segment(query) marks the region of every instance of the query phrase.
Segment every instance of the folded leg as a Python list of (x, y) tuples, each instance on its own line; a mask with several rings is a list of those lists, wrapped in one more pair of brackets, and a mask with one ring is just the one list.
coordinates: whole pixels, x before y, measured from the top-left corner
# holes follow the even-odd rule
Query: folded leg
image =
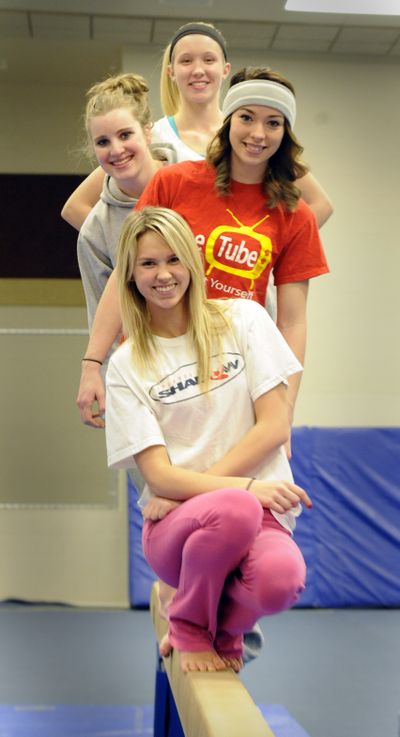
[(306, 569), (302, 554), (292, 537), (266, 509), (261, 530), (239, 568), (228, 580), (222, 594), (218, 617), (218, 623), (215, 647), (218, 652), (233, 657), (240, 655), (242, 651), (242, 632), (248, 632), (260, 617), (285, 610), (293, 606), (304, 588)]
[(253, 544), (260, 530), (263, 514), (261, 506), (255, 497), (241, 489), (223, 489), (191, 498), (163, 519), (155, 523), (145, 522), (143, 533), (143, 546), (147, 560), (161, 579), (171, 585), (177, 587), (177, 591), (169, 608), (169, 635), (171, 644), (179, 650), (195, 652), (207, 650), (213, 647), (217, 624), (217, 613), (223, 588), (227, 577), (239, 566)]

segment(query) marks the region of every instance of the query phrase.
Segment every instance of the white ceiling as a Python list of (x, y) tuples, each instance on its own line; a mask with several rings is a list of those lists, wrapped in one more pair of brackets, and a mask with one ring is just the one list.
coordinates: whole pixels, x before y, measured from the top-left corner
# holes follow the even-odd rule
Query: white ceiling
[[(328, 23), (335, 22), (345, 25), (350, 25), (359, 22), (363, 25), (391, 25), (393, 20), (400, 24), (400, 17), (375, 14), (369, 15), (359, 15), (316, 13), (303, 13), (284, 11), (285, 0), (228, 0), (111, 0), (51, 0), (0, 0), (0, 9), (19, 11), (83, 14), (93, 15), (140, 16), (176, 18), (242, 20), (305, 23)], [(374, 0), (378, 8), (381, 0)]]
[[(143, 1), (129, 0), (0, 0), (0, 79), (5, 80), (14, 69), (14, 82), (19, 74), (34, 75), (35, 63), (39, 65), (41, 56), (40, 42), (58, 43), (63, 50), (70, 49), (71, 71), (78, 51), (77, 43), (84, 44), (89, 51), (85, 60), (89, 64), (95, 48), (110, 56), (125, 44), (165, 46), (178, 25), (191, 19), (213, 21), (227, 38), (229, 48), (240, 50), (264, 50), (270, 52), (298, 52), (325, 54), (337, 59), (341, 55), (363, 55), (398, 60), (400, 56), (400, 16), (358, 15), (289, 12), (284, 10), (285, 0), (149, 0)], [(58, 74), (60, 61), (54, 56), (54, 69)], [(47, 63), (47, 77), (53, 73), (52, 65)], [(69, 45), (71, 41), (76, 44), (75, 53)]]
[(154, 43), (165, 45), (178, 24), (191, 19), (216, 21), (232, 48), (255, 48), (280, 51), (305, 51), (337, 54), (346, 53), (388, 55), (400, 55), (400, 16), (326, 14), (289, 12), (284, 10), (285, 0), (149, 0), (143, 2), (131, 0), (43, 0), (0, 0), (0, 39), (24, 39), (95, 40), (142, 44)]

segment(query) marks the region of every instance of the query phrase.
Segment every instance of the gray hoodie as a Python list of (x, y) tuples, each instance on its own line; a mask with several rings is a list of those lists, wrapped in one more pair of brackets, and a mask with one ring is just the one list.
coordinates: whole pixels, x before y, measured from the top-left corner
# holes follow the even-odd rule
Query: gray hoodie
[[(123, 222), (136, 205), (137, 199), (124, 194), (118, 187), (115, 180), (110, 176), (106, 174), (100, 199), (86, 218), (79, 232), (77, 247), (78, 261), (86, 300), (89, 329), (91, 329), (97, 306), (108, 279), (116, 263), (118, 241)], [(174, 148), (168, 144), (153, 144), (151, 148), (153, 157), (173, 163), (177, 160)]]

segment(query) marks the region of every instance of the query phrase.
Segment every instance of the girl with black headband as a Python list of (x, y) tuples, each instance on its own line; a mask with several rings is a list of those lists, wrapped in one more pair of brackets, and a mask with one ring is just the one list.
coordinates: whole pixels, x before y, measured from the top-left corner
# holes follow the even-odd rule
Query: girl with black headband
[(156, 140), (171, 142), (177, 151), (179, 160), (197, 160), (204, 159), (209, 142), (222, 123), (222, 115), (219, 105), (221, 84), (231, 70), (227, 58), (226, 44), (222, 35), (212, 24), (202, 23), (189, 23), (179, 28), (164, 53), (160, 84), (160, 97), (165, 116), (154, 124), (153, 133)]
[[(196, 22), (186, 24), (178, 29), (164, 52), (160, 83), (161, 101), (165, 116), (155, 123), (153, 129), (154, 141), (162, 143), (172, 143), (177, 152), (178, 161), (203, 159), (209, 142), (224, 121), (219, 106), (220, 87), (230, 70), (224, 36), (210, 23)], [(62, 217), (76, 228), (80, 228), (85, 218), (100, 197), (103, 184), (103, 172), (97, 168), (77, 189), (69, 198), (62, 211)], [(332, 206), (326, 194), (317, 181), (309, 171), (305, 170), (297, 183), (303, 197), (315, 214), (320, 228), (332, 213)]]

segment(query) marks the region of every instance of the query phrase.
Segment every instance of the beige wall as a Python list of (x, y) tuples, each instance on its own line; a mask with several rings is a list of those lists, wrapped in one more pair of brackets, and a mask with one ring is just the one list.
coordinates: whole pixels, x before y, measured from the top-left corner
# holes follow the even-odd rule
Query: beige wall
[(84, 310), (80, 308), (8, 306), (0, 309), (0, 352), (2, 356), (0, 371), (1, 400), (0, 427), (1, 466), (0, 479), (0, 600), (10, 598), (93, 606), (129, 606), (129, 568), (126, 476), (106, 469), (104, 432), (89, 429), (80, 424), (75, 404), (79, 375), (80, 358), (86, 343)]
[[(297, 408), (296, 424), (325, 425), (400, 425), (400, 395), (399, 292), (400, 250), (398, 246), (398, 177), (400, 158), (397, 136), (400, 119), (400, 64), (372, 58), (359, 60), (295, 57), (244, 58), (232, 52), (233, 69), (247, 62), (267, 63), (285, 73), (295, 83), (300, 111), (295, 131), (305, 147), (305, 157), (333, 200), (336, 213), (321, 232), (331, 267), (331, 274), (317, 279), (311, 284), (309, 303), (309, 342), (305, 373)], [(13, 562), (1, 575), (0, 598), (10, 596), (98, 605), (128, 605), (125, 494), (118, 495), (117, 505), (107, 504), (108, 483), (103, 440), (80, 427), (74, 404), (82, 339), (73, 339), (73, 350), (62, 350), (58, 364), (56, 341), (39, 339), (23, 350), (21, 339), (3, 338), (2, 350), (7, 350), (8, 360), (0, 363), (0, 385), (18, 401), (17, 379), (25, 356), (28, 363), (24, 381), (28, 381), (30, 363), (47, 366), (45, 377), (34, 371), (33, 398), (16, 418), (11, 395), (2, 403), (1, 426), (8, 448), (7, 469), (20, 501), (31, 501), (37, 506), (31, 511), (2, 509), (0, 524), (7, 532), (0, 547), (0, 560)], [(111, 58), (78, 44), (73, 55), (82, 54), (80, 70), (76, 58), (70, 74), (60, 69), (59, 79), (28, 79), (23, 83), (0, 84), (0, 157), (2, 172), (70, 173), (87, 171), (87, 165), (70, 154), (77, 145), (85, 88), (110, 70)], [(10, 306), (0, 308), (1, 329), (32, 327), (82, 329), (86, 321), (84, 308)], [(158, 66), (160, 51), (125, 48), (121, 54), (122, 68), (140, 72), (151, 81), (154, 116), (161, 114), (158, 101)], [(93, 486), (80, 492), (68, 475), (57, 478), (57, 464), (47, 464), (44, 478), (36, 461), (41, 452), (46, 467), (44, 444), (48, 438), (59, 453), (65, 443), (69, 458), (79, 465), (83, 456), (91, 459), (80, 476), (80, 483)], [(52, 44), (35, 44), (49, 64), (55, 59)], [(53, 488), (55, 503), (67, 502), (68, 509), (45, 509), (39, 504), (50, 500)], [(73, 508), (82, 499), (105, 506), (97, 511)], [(68, 432), (60, 433), (60, 412), (67, 415)], [(10, 500), (10, 489), (2, 485), (3, 502)], [(11, 429), (16, 442), (8, 442)], [(28, 51), (20, 42), (20, 53)]]
[[(331, 267), (331, 274), (311, 282), (309, 306), (309, 343), (305, 374), (296, 417), (297, 424), (346, 425), (395, 425), (399, 423), (400, 348), (398, 338), (400, 298), (397, 283), (400, 262), (397, 219), (398, 179), (400, 156), (397, 139), (400, 117), (400, 62), (371, 58), (361, 59), (294, 56), (264, 56), (255, 53), (251, 59), (232, 52), (233, 70), (245, 63), (268, 63), (286, 74), (295, 83), (299, 107), (296, 131), (305, 148), (305, 157), (333, 200), (336, 213), (321, 232)], [(89, 71), (83, 80), (61, 79), (60, 83), (32, 81), (27, 85), (3, 84), (0, 88), (3, 110), (0, 120), (0, 156), (3, 172), (71, 172), (88, 170), (87, 164), (70, 153), (77, 147), (85, 88), (94, 81), (95, 63), (92, 57)], [(121, 68), (142, 72), (151, 82), (153, 115), (159, 115), (158, 78), (161, 49), (128, 48), (121, 52)], [(98, 70), (100, 78), (109, 71), (110, 58)], [(64, 324), (70, 322), (66, 311)]]

